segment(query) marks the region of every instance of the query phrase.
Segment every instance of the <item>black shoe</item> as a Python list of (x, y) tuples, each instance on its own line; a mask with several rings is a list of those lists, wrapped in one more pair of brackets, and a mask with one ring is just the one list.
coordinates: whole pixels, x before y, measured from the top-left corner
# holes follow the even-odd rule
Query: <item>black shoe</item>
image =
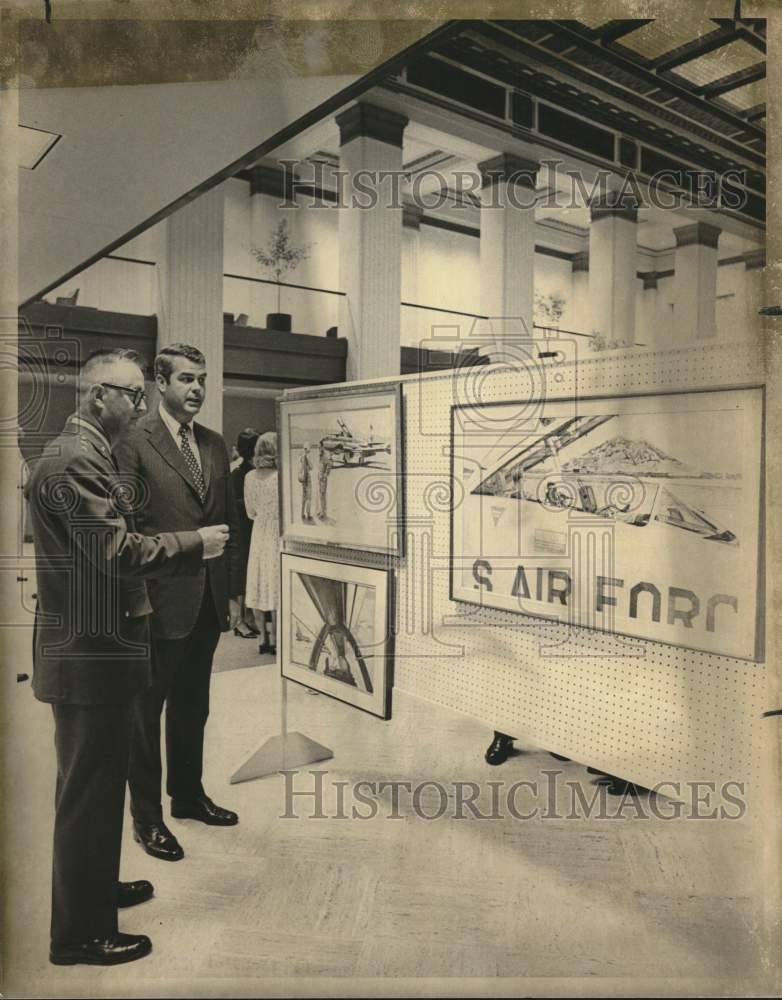
[(186, 818), (200, 821), (208, 825), (225, 826), (232, 826), (238, 824), (238, 817), (236, 813), (218, 806), (205, 795), (188, 804), (172, 799), (171, 808), (171, 813), (173, 817), (182, 819)]
[(275, 644), (270, 644), (269, 648), (269, 652), (271, 656), (276, 656), (277, 652), (277, 648)]
[(235, 636), (246, 639), (252, 639), (257, 637), (258, 633), (250, 631), (246, 632), (241, 631), (238, 627), (234, 627), (233, 632)]
[(264, 655), (269, 653), (271, 649), (270, 644), (266, 641), (259, 644), (259, 654)]
[(118, 889), (117, 906), (121, 908), (133, 906), (144, 902), (152, 898), (154, 894), (154, 887), (149, 881), (143, 880), (129, 882), (118, 882)]
[(612, 777), (612, 779), (607, 786), (607, 794), (615, 796), (623, 796), (628, 795), (634, 797), (650, 794), (650, 790), (646, 788), (616, 777)]
[(557, 753), (549, 751), (548, 754), (558, 761), (567, 762), (571, 762), (571, 759)]
[(485, 759), (487, 763), (494, 766), (499, 765), (505, 762), (513, 749), (513, 737), (495, 731), (494, 739), (486, 751), (485, 755)]
[(80, 963), (94, 965), (114, 965), (133, 961), (144, 957), (152, 951), (152, 941), (145, 935), (135, 935), (118, 933), (112, 937), (104, 939), (95, 939), (80, 944), (51, 946), (49, 957), (51, 963), (57, 965), (71, 965)]
[(139, 823), (134, 821), (134, 838), (150, 856), (163, 860), (170, 861), (178, 861), (184, 857), (184, 851), (174, 835), (163, 823), (147, 824)]

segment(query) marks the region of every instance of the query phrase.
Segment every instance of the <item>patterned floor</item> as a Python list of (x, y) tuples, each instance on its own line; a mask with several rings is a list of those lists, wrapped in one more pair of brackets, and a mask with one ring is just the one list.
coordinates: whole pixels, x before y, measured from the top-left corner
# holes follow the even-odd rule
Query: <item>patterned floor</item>
[[(384, 995), (714, 995), (767, 989), (758, 902), (761, 897), (754, 807), (741, 820), (705, 822), (640, 817), (628, 802), (620, 816), (581, 764), (561, 764), (539, 749), (526, 747), (500, 768), (488, 768), (481, 756), (492, 733), (479, 723), (396, 692), (393, 719), (387, 723), (290, 684), (288, 725), (333, 749), (333, 759), (290, 775), (288, 788), (303, 793), (286, 803), (284, 778), (279, 775), (231, 786), (226, 779), (280, 724), (280, 679), (270, 657), (260, 661), (254, 644), (229, 636), (221, 644), (208, 732), (207, 789), (217, 802), (240, 812), (239, 827), (215, 830), (192, 821), (170, 821), (187, 854), (177, 865), (151, 860), (133, 842), (126, 822), (122, 877), (152, 879), (157, 895), (148, 904), (121, 913), (121, 929), (150, 934), (155, 951), (143, 961), (115, 969), (55, 968), (47, 964), (50, 845), (54, 770), (50, 711), (33, 700), (27, 682), (13, 689), (12, 793), (14, 806), (5, 841), (15, 863), (6, 872), (8, 924), (4, 994), (26, 996), (163, 996), (372, 995), (382, 986)], [(586, 796), (602, 794), (604, 816), (566, 818), (580, 808), (575, 786)], [(472, 795), (481, 816), (480, 820), (463, 801)]]

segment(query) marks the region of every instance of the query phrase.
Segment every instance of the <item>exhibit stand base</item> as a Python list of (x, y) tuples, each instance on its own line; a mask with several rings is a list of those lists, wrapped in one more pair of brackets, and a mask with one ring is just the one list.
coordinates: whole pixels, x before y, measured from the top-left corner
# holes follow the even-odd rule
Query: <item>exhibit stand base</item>
[(280, 720), (280, 734), (269, 738), (236, 770), (229, 780), (230, 785), (258, 778), (332, 758), (333, 752), (300, 732), (287, 733), (287, 681), (281, 677)]
[(252, 755), (230, 778), (230, 783), (234, 784), (277, 773), (283, 770), (296, 768), (312, 763), (329, 759), (333, 757), (332, 751), (299, 732), (295, 732), (285, 735), (276, 735), (265, 741)]

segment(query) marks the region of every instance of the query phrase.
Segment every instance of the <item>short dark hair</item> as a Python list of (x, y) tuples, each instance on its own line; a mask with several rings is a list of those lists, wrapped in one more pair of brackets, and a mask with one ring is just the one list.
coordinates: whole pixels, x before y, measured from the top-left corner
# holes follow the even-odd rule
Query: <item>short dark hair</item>
[(162, 375), (168, 383), (173, 370), (173, 364), (172, 359), (176, 357), (183, 357), (195, 364), (206, 366), (206, 359), (202, 352), (194, 346), (184, 343), (174, 343), (163, 348), (156, 356), (154, 362), (154, 376)]
[(129, 348), (101, 348), (92, 351), (82, 366), (80, 374), (84, 377), (89, 377), (93, 370), (116, 361), (126, 360), (135, 364), (143, 370), (143, 357), (136, 351)]
[(240, 457), (245, 461), (251, 461), (253, 457), (256, 442), (259, 436), (259, 432), (253, 428), (249, 427), (241, 431), (237, 438), (236, 449)]

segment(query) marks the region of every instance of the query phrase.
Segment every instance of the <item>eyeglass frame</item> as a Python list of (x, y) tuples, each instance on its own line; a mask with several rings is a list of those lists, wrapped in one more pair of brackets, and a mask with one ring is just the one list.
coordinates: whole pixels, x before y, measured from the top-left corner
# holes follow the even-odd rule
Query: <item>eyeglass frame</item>
[(131, 395), (134, 409), (138, 410), (142, 401), (146, 401), (147, 394), (145, 389), (141, 388), (133, 388), (105, 382), (98, 383), (104, 387), (113, 388), (125, 392)]

